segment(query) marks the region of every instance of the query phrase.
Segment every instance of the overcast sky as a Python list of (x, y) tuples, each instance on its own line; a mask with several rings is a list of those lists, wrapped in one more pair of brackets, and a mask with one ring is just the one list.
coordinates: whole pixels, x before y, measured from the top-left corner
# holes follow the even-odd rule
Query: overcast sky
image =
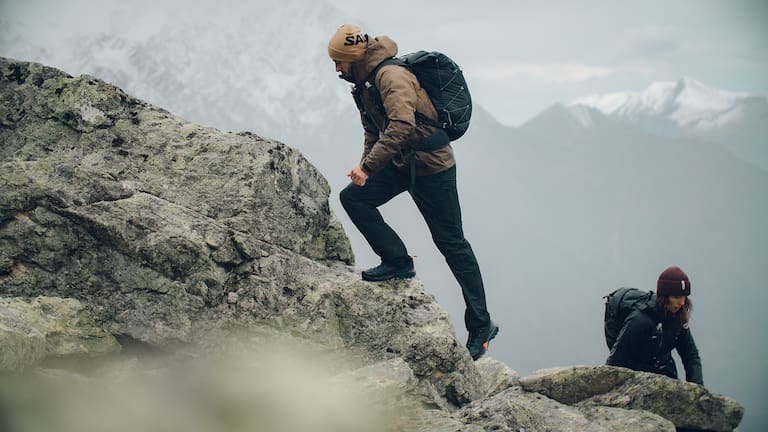
[[(378, 4), (356, 0), (327, 0), (341, 10), (338, 24), (351, 19), (373, 35), (387, 35), (398, 41), (402, 54), (421, 49), (443, 51), (459, 62), (465, 70), (474, 99), (505, 124), (518, 126), (556, 102), (567, 102), (587, 96), (625, 90), (640, 91), (656, 81), (689, 77), (716, 88), (765, 96), (768, 92), (768, 0), (617, 0), (609, 2), (600, 0), (483, 0), (471, 2), (448, 2), (436, 0), (391, 0)], [(0, 0), (0, 15), (48, 16), (53, 6), (57, 7), (56, 17), (68, 16), (67, 22), (77, 21), (79, 26), (98, 28), (108, 25), (98, 1), (72, 0), (63, 3), (46, 0)], [(182, 15), (191, 3), (205, 3), (211, 12), (231, 10), (239, 5), (238, 0), (189, 0), (176, 3), (175, 11)], [(132, 31), (155, 25), (165, 17), (159, 13), (132, 25)], [(46, 26), (39, 26), (30, 36), (46, 32)], [(266, 2), (280, 8), (273, 0), (250, 0), (255, 3)], [(329, 24), (328, 39), (336, 28)]]
[(386, 7), (356, 0), (329, 0), (357, 20), (372, 35), (386, 34), (398, 42), (402, 53), (422, 49), (443, 51), (455, 58), (464, 68), (475, 100), (505, 124), (517, 126), (555, 102), (566, 102), (592, 94), (628, 90), (641, 91), (654, 81), (691, 77), (713, 87), (765, 96), (768, 92), (768, 0), (658, 0), (636, 1), (485, 0), (469, 2), (386, 0)]

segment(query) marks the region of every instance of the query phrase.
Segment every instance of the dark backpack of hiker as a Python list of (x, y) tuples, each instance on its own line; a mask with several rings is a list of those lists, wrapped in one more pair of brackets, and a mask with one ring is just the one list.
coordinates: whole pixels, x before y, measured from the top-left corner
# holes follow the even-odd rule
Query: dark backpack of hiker
[[(448, 56), (440, 52), (417, 51), (400, 57), (396, 57), (385, 60), (375, 67), (365, 85), (382, 113), (385, 112), (381, 96), (375, 86), (375, 77), (381, 67), (391, 64), (395, 64), (406, 67), (415, 75), (422, 87), (428, 94), (438, 114), (438, 120), (434, 121), (421, 113), (416, 113), (417, 124), (425, 124), (442, 129), (447, 135), (450, 141), (437, 144), (436, 148), (418, 147), (419, 151), (433, 151), (463, 136), (469, 126), (472, 110), (471, 96), (461, 68)], [(357, 107), (365, 114), (359, 102)], [(438, 142), (443, 140), (424, 140)]]
[(632, 310), (650, 311), (655, 308), (655, 304), (652, 291), (643, 291), (636, 288), (620, 288), (605, 296), (605, 305), (604, 328), (606, 343), (609, 350), (612, 349), (621, 330), (625, 320)]

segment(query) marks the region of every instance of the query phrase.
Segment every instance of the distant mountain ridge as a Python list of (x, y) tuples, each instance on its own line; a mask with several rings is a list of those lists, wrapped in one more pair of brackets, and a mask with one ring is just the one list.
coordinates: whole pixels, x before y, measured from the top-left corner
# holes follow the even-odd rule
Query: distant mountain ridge
[(641, 92), (621, 92), (585, 97), (572, 102), (571, 107), (583, 106), (595, 109), (612, 119), (655, 135), (671, 137), (691, 137), (720, 144), (741, 158), (768, 170), (768, 98), (714, 88), (692, 78), (683, 78), (676, 81), (655, 82)]
[(692, 78), (683, 78), (676, 81), (665, 81), (655, 82), (642, 92), (622, 92), (586, 97), (574, 103), (595, 107), (607, 115), (612, 115), (628, 118), (643, 116), (664, 116), (674, 120), (679, 127), (688, 127), (698, 129), (708, 129), (728, 122), (741, 101), (751, 97), (749, 94), (731, 92), (712, 88)]
[[(324, 51), (329, 28), (344, 18), (343, 13), (326, 2), (309, 3), (288, 0), (275, 12), (260, 4), (240, 5), (237, 11), (221, 9), (209, 16), (191, 6), (190, 15), (182, 15), (162, 25), (150, 26), (145, 22), (158, 19), (148, 11), (125, 6), (95, 33), (73, 32), (50, 43), (41, 43), (23, 33), (24, 24), (4, 16), (0, 28), (0, 51), (9, 57), (52, 64), (74, 74), (87, 73), (114, 83), (151, 102), (164, 106), (190, 120), (226, 130), (252, 130), (286, 142), (301, 144), (302, 150), (320, 154), (344, 138), (359, 138), (358, 125), (353, 121), (355, 114), (345, 86), (334, 80), (332, 66)], [(748, 162), (768, 170), (768, 103), (767, 98), (713, 88), (692, 78), (653, 83), (642, 92), (627, 91), (585, 97), (567, 104), (575, 123), (589, 129), (606, 121), (585, 107), (598, 111), (607, 118), (652, 134), (675, 138), (688, 137), (716, 142)], [(174, 8), (173, 3), (164, 3), (159, 8)]]

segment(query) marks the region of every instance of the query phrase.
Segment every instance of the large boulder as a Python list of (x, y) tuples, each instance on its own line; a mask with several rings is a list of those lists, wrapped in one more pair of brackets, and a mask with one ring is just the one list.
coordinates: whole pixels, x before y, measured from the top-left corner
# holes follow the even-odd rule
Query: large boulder
[(505, 364), (489, 356), (485, 356), (474, 363), (482, 375), (485, 386), (484, 396), (492, 396), (513, 386), (519, 386), (520, 378), (518, 373)]
[(246, 329), (264, 323), (325, 341), (329, 346), (357, 351), (372, 362), (400, 358), (407, 362), (416, 377), (435, 389), (448, 403), (462, 406), (482, 394), (480, 376), (463, 346), (456, 341), (448, 315), (418, 281), (388, 284), (366, 284), (349, 264), (353, 262), (349, 241), (328, 206), (329, 186), (323, 177), (299, 152), (283, 144), (248, 133), (225, 133), (189, 122), (132, 97), (112, 85), (89, 76), (74, 77), (43, 65), (0, 58), (0, 182), (7, 187), (0, 188), (0, 295), (27, 298), (43, 295), (80, 300), (97, 325), (126, 343), (168, 348), (190, 344), (212, 348), (221, 329)]
[(587, 409), (560, 403), (539, 393), (525, 391), (521, 386), (513, 386), (488, 398), (476, 401), (462, 409), (457, 415), (465, 424), (480, 425), (486, 430), (513, 432), (524, 431), (536, 432), (540, 431), (577, 432), (585, 431), (600, 432), (675, 432), (675, 427), (673, 423), (657, 415), (645, 411), (600, 407)]
[(579, 366), (543, 370), (521, 380), (522, 387), (528, 391), (539, 393), (565, 404), (592, 409), (596, 407), (608, 407), (650, 412), (669, 420), (678, 428), (724, 432), (734, 430), (741, 421), (743, 414), (743, 407), (735, 401), (727, 397), (712, 393), (702, 386), (673, 379), (661, 375), (608, 366)]
[(206, 307), (217, 307), (226, 296), (233, 269), (268, 257), (270, 253), (284, 252), (319, 260), (353, 261), (347, 238), (328, 208), (328, 183), (298, 152), (282, 144), (247, 133), (231, 134), (193, 124), (129, 96), (118, 88), (89, 76), (73, 77), (43, 65), (0, 59), (0, 181), (4, 186), (0, 191), (0, 292), (7, 296), (54, 295), (81, 299), (110, 332), (157, 343), (172, 339), (186, 341), (192, 334), (192, 318)]

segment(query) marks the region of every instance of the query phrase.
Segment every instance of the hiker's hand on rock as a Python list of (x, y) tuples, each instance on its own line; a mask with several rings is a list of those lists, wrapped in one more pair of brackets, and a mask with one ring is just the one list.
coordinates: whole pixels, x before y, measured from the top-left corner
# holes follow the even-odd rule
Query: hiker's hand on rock
[(348, 176), (354, 184), (360, 186), (364, 186), (368, 176), (361, 168), (359, 165), (349, 171)]

